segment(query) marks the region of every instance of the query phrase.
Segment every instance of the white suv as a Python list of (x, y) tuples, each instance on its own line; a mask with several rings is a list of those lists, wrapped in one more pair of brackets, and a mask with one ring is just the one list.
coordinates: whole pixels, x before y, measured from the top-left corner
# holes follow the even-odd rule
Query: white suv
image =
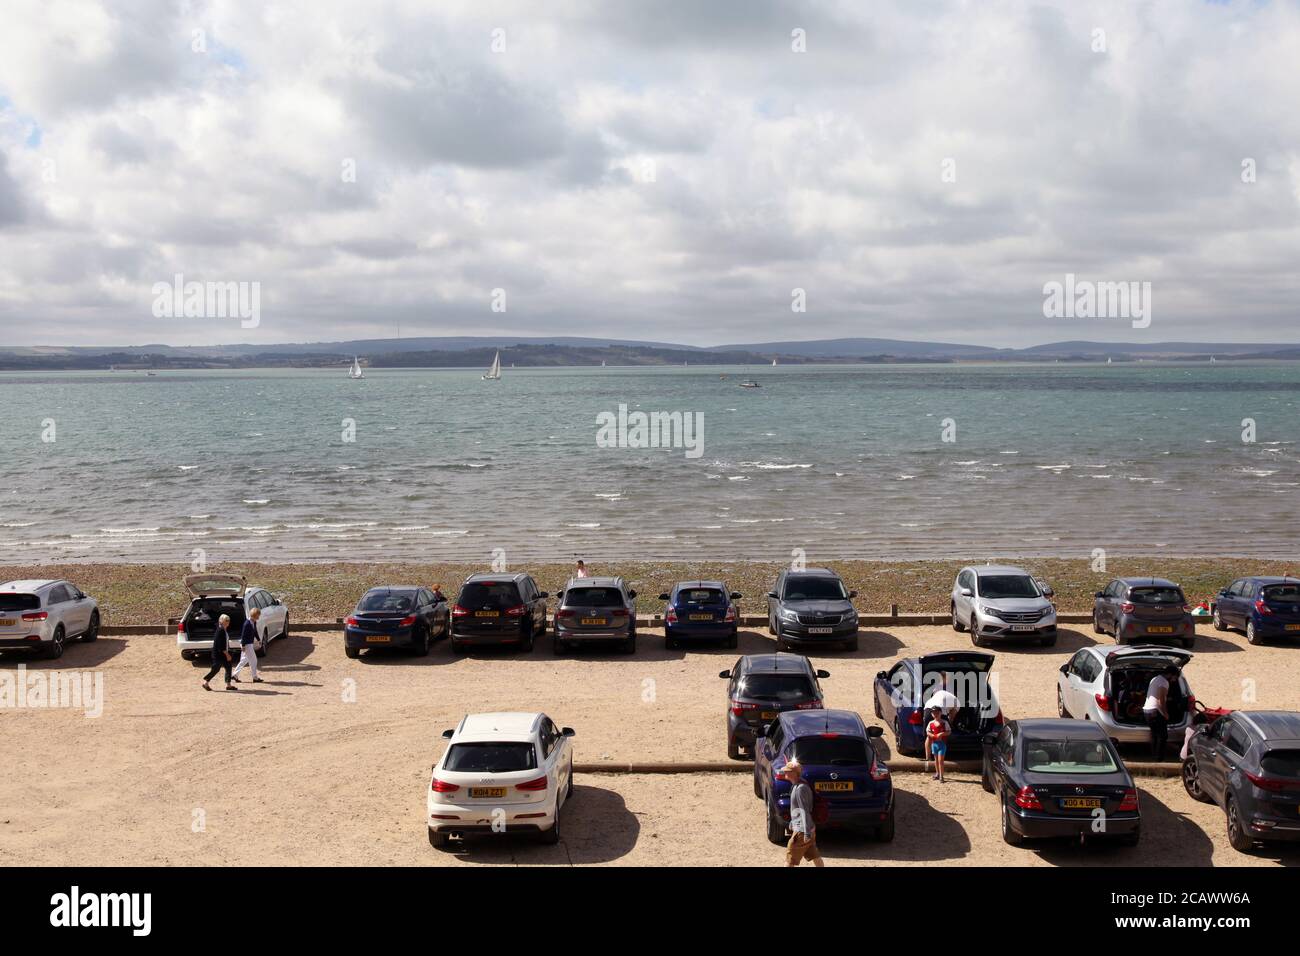
[(67, 641), (78, 637), (85, 642), (94, 641), (98, 635), (100, 620), (97, 602), (66, 580), (17, 580), (0, 584), (0, 650), (23, 649), (54, 659), (61, 657)]
[(192, 601), (177, 625), (177, 645), (184, 659), (207, 658), (210, 653), (219, 617), (225, 613), (231, 618), (228, 632), (232, 652), (236, 652), (243, 624), (252, 609), (257, 608), (262, 612), (258, 622), (258, 630), (262, 645), (257, 656), (263, 656), (272, 639), (288, 636), (289, 620), (288, 608), (268, 590), (258, 587), (248, 587), (244, 576), (233, 574), (206, 573), (187, 576), (184, 581)]
[(987, 647), (990, 638), (1031, 638), (1046, 646), (1055, 645), (1057, 638), (1056, 608), (1050, 599), (1054, 593), (1052, 588), (1023, 569), (1017, 567), (989, 565), (963, 568), (956, 577), (951, 594), (952, 627), (958, 632), (970, 629), (973, 645)]
[(457, 727), (443, 732), (450, 743), (434, 767), (427, 802), (429, 844), (439, 848), (446, 845), (450, 837), (476, 833), (530, 832), (538, 834), (543, 842), (553, 844), (559, 842), (560, 810), (573, 792), (573, 728), (560, 729), (543, 713), (487, 713), (465, 716)]

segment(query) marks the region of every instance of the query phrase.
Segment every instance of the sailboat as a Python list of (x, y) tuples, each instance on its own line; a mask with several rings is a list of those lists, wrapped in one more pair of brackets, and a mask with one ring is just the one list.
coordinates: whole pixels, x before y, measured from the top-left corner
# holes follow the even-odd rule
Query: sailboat
[(602, 368), (607, 367), (606, 362), (605, 360), (602, 360), (601, 365)]
[(360, 379), (365, 378), (359, 364), (358, 358), (354, 355), (354, 360), (348, 374), (350, 379)]
[(776, 367), (778, 363), (777, 364), (777, 359), (774, 357), (771, 363), (772, 367)]
[(1210, 363), (1216, 363), (1216, 359), (1213, 355), (1209, 358)]
[(1112, 363), (1112, 359), (1113, 358), (1109, 357), (1107, 359), (1107, 363), (1105, 364), (1110, 365), (1114, 363)]
[(497, 351), (491, 366), (487, 372), (482, 375), (482, 380), (486, 381), (493, 380), (501, 380), (501, 374), (500, 353)]

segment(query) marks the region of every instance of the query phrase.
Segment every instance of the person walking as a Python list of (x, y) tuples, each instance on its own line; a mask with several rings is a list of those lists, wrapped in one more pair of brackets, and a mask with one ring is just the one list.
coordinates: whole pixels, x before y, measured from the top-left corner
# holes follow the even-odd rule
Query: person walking
[(786, 852), (786, 866), (796, 867), (804, 860), (811, 861), (815, 867), (824, 867), (824, 862), (817, 847), (814, 814), (814, 795), (812, 789), (802, 777), (802, 765), (793, 757), (782, 768), (780, 775), (791, 783), (790, 810), (791, 820), (790, 827), (791, 833)]
[(1170, 665), (1152, 679), (1148, 686), (1146, 699), (1143, 706), (1143, 713), (1151, 733), (1151, 739), (1153, 758), (1158, 761), (1163, 759), (1167, 744), (1169, 715), (1167, 699), (1171, 681), (1179, 680), (1179, 671), (1177, 667)]
[(231, 659), (228, 630), (230, 619), (228, 615), (222, 613), (218, 620), (218, 625), (214, 635), (211, 653), (212, 668), (203, 679), (203, 688), (207, 691), (211, 691), (210, 680), (224, 667), (226, 683), (226, 690), (236, 690), (232, 682)]
[(254, 684), (264, 682), (258, 675), (257, 666), (257, 656), (256, 652), (258, 644), (257, 622), (260, 618), (260, 608), (252, 608), (244, 623), (240, 634), (241, 656), (230, 678), (234, 683), (239, 683), (238, 676), (245, 666), (249, 667)]
[(950, 725), (944, 715), (943, 708), (935, 705), (931, 710), (931, 719), (926, 727), (926, 737), (925, 750), (927, 761), (927, 769), (930, 756), (934, 758), (936, 769), (933, 779), (944, 782), (944, 766), (948, 739), (951, 733)]

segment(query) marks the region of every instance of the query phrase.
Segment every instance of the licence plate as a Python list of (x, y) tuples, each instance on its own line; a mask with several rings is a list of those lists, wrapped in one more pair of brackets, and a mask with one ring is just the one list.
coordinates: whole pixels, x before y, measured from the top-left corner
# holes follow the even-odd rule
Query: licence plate
[(854, 785), (852, 781), (817, 781), (814, 785), (815, 791), (828, 792), (850, 792), (854, 789)]
[(369, 635), (365, 638), (367, 643), (390, 643), (390, 636), (384, 635)]
[(1010, 630), (1014, 632), (1024, 632), (1037, 630), (1034, 625), (1024, 624), (1010, 624)]
[(779, 715), (779, 713), (775, 711), (763, 711), (761, 714), (761, 719), (766, 720), (775, 720)]
[(1063, 798), (1060, 802), (1061, 806), (1066, 809), (1088, 809), (1099, 808), (1104, 804), (1102, 798)]
[(507, 791), (505, 787), (470, 787), (469, 792), (471, 798), (504, 798)]
[(603, 626), (607, 624), (607, 619), (603, 618), (581, 618), (580, 621), (583, 626), (591, 625), (598, 626)]
[(16, 619), (11, 619), (5, 618), (0, 620), (0, 626), (12, 626), (16, 623)]
[(714, 615), (710, 614), (692, 614), (688, 616), (690, 620), (703, 621), (710, 621), (714, 619)]
[(1173, 626), (1158, 625), (1147, 627), (1147, 632), (1150, 633), (1171, 634), (1174, 630)]
[(475, 617), (483, 617), (494, 618), (499, 616), (499, 612), (494, 610), (480, 610), (475, 612)]
[(809, 634), (829, 634), (833, 633), (833, 627), (810, 627), (807, 629)]
[[(1290, 631), (1300, 631), (1300, 624), (1285, 624), (1285, 630)], [(4, 621), (0, 621), (0, 624), (11, 623)]]

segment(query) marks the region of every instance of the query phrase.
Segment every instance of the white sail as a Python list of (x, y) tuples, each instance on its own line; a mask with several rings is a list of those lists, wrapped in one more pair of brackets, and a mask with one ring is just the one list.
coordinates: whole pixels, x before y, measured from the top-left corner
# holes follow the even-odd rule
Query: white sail
[(776, 358), (773, 358), (772, 363), (771, 362), (772, 367), (776, 367), (778, 363)]
[(349, 371), (349, 378), (354, 379), (361, 379), (364, 377), (357, 357), (354, 355), (354, 360)]
[(482, 377), (483, 380), (501, 380), (501, 371), (500, 354), (498, 350), (495, 354), (494, 359), (490, 368)]

